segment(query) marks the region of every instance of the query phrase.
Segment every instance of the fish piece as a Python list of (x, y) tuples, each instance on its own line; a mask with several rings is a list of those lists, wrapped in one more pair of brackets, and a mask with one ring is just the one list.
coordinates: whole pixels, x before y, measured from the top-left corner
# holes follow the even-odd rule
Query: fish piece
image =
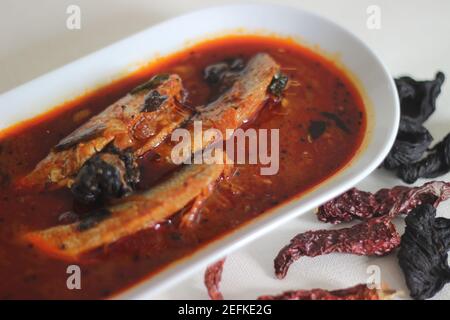
[[(195, 108), (197, 112), (189, 123), (188, 128), (191, 132), (191, 136), (194, 136), (193, 129), (193, 121), (202, 121), (202, 127), (203, 131), (213, 128), (218, 129), (226, 140), (226, 129), (235, 129), (250, 121), (262, 107), (268, 96), (268, 88), (274, 77), (279, 72), (280, 67), (269, 54), (263, 53), (259, 53), (249, 60), (241, 75), (235, 80), (231, 88), (212, 103)], [(212, 142), (205, 140), (200, 148), (204, 148)], [(199, 151), (194, 149), (193, 152)]]
[[(226, 134), (228, 129), (235, 130), (255, 117), (258, 112), (263, 106), (270, 93), (269, 88), (280, 71), (280, 66), (275, 62), (271, 56), (265, 53), (259, 53), (249, 60), (246, 66), (235, 79), (230, 89), (223, 94), (215, 101), (207, 105), (195, 108), (197, 112), (189, 121), (186, 127), (189, 131), (191, 139), (191, 154), (187, 155), (189, 157), (209, 147), (215, 141), (213, 136), (210, 140), (204, 139), (203, 132), (212, 128), (216, 129), (220, 131), (224, 140), (231, 138)], [(189, 227), (197, 219), (198, 214), (206, 199), (208, 198), (215, 186), (210, 184), (195, 200), (191, 208), (183, 216), (181, 222), (181, 227)], [(202, 127), (201, 131), (194, 130), (195, 121), (201, 121)], [(167, 148), (162, 151), (167, 153), (161, 158), (168, 160), (171, 148)], [(285, 80), (284, 88), (287, 82), (287, 77)], [(227, 169), (226, 176), (230, 173)], [(201, 144), (196, 142), (201, 140)], [(231, 168), (231, 165), (225, 168)]]
[(157, 75), (149, 81), (138, 87), (94, 117), (59, 142), (53, 149), (46, 158), (41, 161), (31, 173), (19, 181), (19, 186), (31, 188), (43, 188), (50, 185), (55, 188), (67, 186), (71, 186), (74, 178), (84, 163), (94, 155), (111, 143), (120, 150), (131, 148), (136, 156), (141, 155), (160, 144), (174, 129), (186, 121), (191, 116), (192, 110), (179, 107), (184, 98), (182, 82), (178, 75)]
[[(121, 150), (132, 147), (137, 157), (159, 145), (171, 132), (189, 119), (192, 114), (192, 110), (180, 107), (178, 102), (183, 100), (183, 96), (181, 80), (177, 75), (159, 75), (148, 82), (138, 87), (125, 97), (121, 99), (93, 118), (58, 143), (50, 154), (38, 164), (34, 171), (20, 181), (19, 185), (26, 187), (44, 187), (50, 185), (54, 187), (71, 186), (77, 173), (85, 162), (114, 140), (114, 145)], [(253, 57), (229, 90), (212, 103), (196, 108), (197, 114), (193, 116), (187, 125), (188, 130), (193, 133), (193, 122), (199, 120), (203, 121), (203, 129), (218, 128), (224, 135), (226, 129), (234, 129), (251, 120), (262, 106), (267, 97), (267, 89), (275, 75), (279, 72), (280, 67), (268, 54), (262, 53)], [(155, 111), (147, 112), (141, 112), (143, 108), (155, 109), (155, 100), (159, 102), (161, 97), (167, 97)], [(209, 140), (200, 145), (193, 143), (193, 153), (209, 145), (213, 140)], [(193, 140), (201, 138), (192, 134)]]
[[(185, 127), (189, 132), (191, 139), (191, 154), (186, 155), (185, 160), (195, 154), (207, 148), (215, 141), (213, 136), (210, 140), (204, 139), (203, 132), (212, 128), (216, 129), (220, 131), (224, 140), (230, 138), (227, 134), (227, 129), (235, 130), (254, 118), (258, 112), (263, 106), (270, 94), (269, 89), (275, 79), (280, 72), (280, 67), (271, 56), (265, 53), (259, 53), (250, 59), (239, 75), (234, 72), (234, 81), (231, 87), (215, 101), (209, 104), (202, 106), (196, 108), (197, 113), (191, 118)], [(181, 224), (182, 227), (188, 227), (195, 221), (204, 202), (215, 187), (211, 185), (202, 192), (195, 200), (191, 208), (183, 216)], [(162, 159), (166, 161), (171, 162), (172, 145), (168, 144), (162, 146), (158, 151)], [(193, 129), (196, 121), (201, 121), (202, 129), (199, 131)], [(284, 78), (283, 90), (287, 83), (287, 78)], [(279, 88), (280, 95), (282, 88)]]
[[(202, 133), (209, 129), (217, 129), (222, 135), (223, 141), (231, 137), (227, 133), (227, 129), (235, 130), (255, 118), (268, 98), (271, 94), (268, 90), (274, 78), (280, 71), (280, 67), (270, 55), (265, 53), (259, 53), (250, 59), (245, 67), (234, 81), (231, 87), (216, 100), (204, 106), (199, 106), (195, 108), (196, 112), (183, 128), (188, 130), (191, 140), (191, 154), (186, 155), (185, 160), (194, 154), (204, 149), (210, 145), (215, 141), (215, 136), (205, 140)], [(161, 145), (157, 151), (163, 159), (170, 162), (173, 145), (169, 142)], [(201, 123), (202, 130), (194, 130), (195, 123)]]
[[(263, 107), (265, 102), (271, 94), (269, 89), (275, 78), (280, 72), (280, 67), (272, 57), (266, 53), (258, 53), (249, 60), (244, 68), (240, 67), (235, 70), (233, 80), (226, 83), (231, 87), (214, 101), (205, 105), (195, 107), (195, 114), (182, 126), (190, 132), (192, 151), (187, 157), (206, 148), (213, 142), (214, 138), (207, 140), (202, 137), (204, 131), (213, 128), (220, 131), (224, 140), (228, 138), (226, 134), (227, 129), (233, 130), (238, 128), (255, 118), (259, 110)], [(170, 157), (173, 146), (171, 142), (167, 141), (159, 146), (158, 152), (162, 158), (170, 162)], [(200, 120), (203, 127), (201, 131), (194, 130), (194, 124)], [(194, 143), (197, 141), (202, 141), (202, 143)], [(283, 86), (286, 86), (286, 78)]]
[(52, 256), (69, 260), (77, 260), (81, 254), (90, 250), (116, 241), (144, 229), (149, 228), (165, 220), (184, 207), (210, 185), (220, 178), (224, 169), (224, 164), (204, 164), (200, 165), (188, 165), (183, 167), (166, 180), (148, 191), (130, 196), (123, 202), (107, 208), (94, 212), (83, 220), (67, 225), (58, 226), (47, 229), (26, 234), (24, 238), (38, 248)]

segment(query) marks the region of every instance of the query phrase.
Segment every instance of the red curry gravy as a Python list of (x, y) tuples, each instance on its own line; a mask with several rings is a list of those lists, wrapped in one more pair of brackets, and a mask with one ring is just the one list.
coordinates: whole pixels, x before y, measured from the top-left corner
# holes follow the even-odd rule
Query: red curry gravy
[[(60, 106), (43, 115), (15, 126), (4, 132), (0, 141), (0, 299), (35, 298), (105, 298), (162, 269), (169, 263), (186, 256), (217, 238), (277, 205), (308, 190), (328, 178), (350, 161), (361, 144), (366, 130), (366, 116), (362, 98), (347, 76), (331, 62), (290, 40), (258, 36), (244, 36), (240, 35), (211, 40), (159, 60), (124, 78)], [(206, 66), (231, 57), (249, 58), (259, 52), (267, 52), (280, 64), (283, 72), (289, 76), (289, 84), (281, 103), (266, 106), (249, 126), (253, 128), (278, 128), (280, 132), (280, 167), (277, 175), (261, 177), (259, 165), (239, 165), (238, 174), (233, 177), (230, 185), (219, 185), (207, 201), (198, 224), (187, 230), (177, 229), (176, 216), (169, 221), (87, 254), (78, 264), (82, 272), (82, 290), (68, 290), (66, 284), (68, 262), (49, 257), (22, 240), (20, 236), (29, 231), (47, 228), (61, 223), (58, 219), (62, 213), (76, 209), (69, 190), (65, 189), (38, 193), (32, 191), (24, 192), (15, 190), (13, 183), (17, 178), (29, 173), (57, 142), (93, 115), (98, 113), (137, 85), (159, 72), (179, 73), (188, 92), (188, 105), (201, 105), (207, 101), (210, 89), (203, 79), (202, 72)], [(140, 162), (144, 181), (141, 187), (150, 187), (168, 170), (158, 165), (157, 160), (145, 156)], [(318, 138), (312, 140), (309, 129), (313, 121), (327, 121), (326, 131)], [(344, 131), (334, 121), (323, 116), (323, 112), (332, 113), (344, 122), (349, 132)]]

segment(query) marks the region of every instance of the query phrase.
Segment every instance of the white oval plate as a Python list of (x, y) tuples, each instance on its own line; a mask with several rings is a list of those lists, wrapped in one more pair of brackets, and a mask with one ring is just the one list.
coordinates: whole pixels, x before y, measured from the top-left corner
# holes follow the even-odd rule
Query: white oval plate
[(203, 39), (219, 35), (239, 32), (263, 34), (273, 34), (292, 37), (309, 46), (318, 46), (321, 52), (339, 56), (339, 61), (353, 76), (356, 85), (361, 88), (366, 106), (369, 106), (368, 132), (360, 152), (350, 164), (326, 181), (301, 197), (263, 215), (202, 248), (192, 255), (172, 264), (154, 276), (137, 284), (115, 297), (143, 299), (150, 297), (158, 291), (177, 282), (208, 264), (220, 258), (293, 218), (314, 208), (352, 187), (368, 175), (382, 162), (392, 145), (398, 128), (399, 116), (399, 103), (394, 83), (385, 66), (365, 44), (343, 28), (319, 16), (293, 8), (271, 5), (233, 5), (207, 9), (184, 15), (159, 24), (27, 83), (0, 96), (0, 130), (42, 113), (51, 107), (124, 75), (153, 58), (180, 50)]

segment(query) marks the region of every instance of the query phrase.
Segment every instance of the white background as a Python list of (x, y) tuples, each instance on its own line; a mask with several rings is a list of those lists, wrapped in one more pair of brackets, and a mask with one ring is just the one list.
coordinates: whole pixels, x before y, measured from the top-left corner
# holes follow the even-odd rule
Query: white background
[[(0, 93), (116, 41), (166, 19), (194, 9), (208, 6), (239, 2), (223, 0), (210, 1), (202, 0), (81, 0), (42, 0), (38, 1), (22, 0), (0, 0)], [(286, 0), (282, 1), (260, 1), (283, 4), (306, 9), (320, 14), (344, 26), (366, 42), (384, 61), (393, 75), (410, 74), (419, 78), (432, 78), (437, 70), (443, 70), (450, 78), (450, 1), (446, 0), (370, 0)], [(308, 289), (316, 287), (327, 289), (343, 288), (367, 281), (367, 266), (376, 265), (380, 267), (383, 282), (407, 293), (402, 274), (397, 264), (395, 254), (385, 258), (370, 258), (336, 254), (313, 258), (304, 258), (292, 266), (285, 280), (276, 280), (273, 274), (273, 259), (280, 248), (296, 234), (307, 230), (331, 227), (317, 222), (313, 213), (309, 213), (231, 255), (226, 262), (222, 285), (224, 296), (229, 299), (251, 299), (263, 294), (276, 293), (291, 289)], [(450, 131), (450, 86), (447, 81), (438, 102), (438, 110), (426, 124), (437, 141)], [(202, 282), (203, 274), (198, 274), (156, 297), (166, 299), (185, 298), (200, 299), (207, 298)], [(374, 191), (380, 188), (399, 184), (398, 180), (382, 170), (378, 170), (359, 185), (362, 189)], [(66, 25), (66, 7), (72, 3), (81, 7), (81, 30), (67, 30)], [(366, 10), (369, 5), (378, 5), (381, 9), (381, 30), (369, 30), (366, 26), (367, 15)], [(438, 211), (450, 217), (450, 203), (443, 203)], [(442, 299), (450, 298), (450, 285), (434, 298)], [(441, 179), (449, 181), (450, 174)]]

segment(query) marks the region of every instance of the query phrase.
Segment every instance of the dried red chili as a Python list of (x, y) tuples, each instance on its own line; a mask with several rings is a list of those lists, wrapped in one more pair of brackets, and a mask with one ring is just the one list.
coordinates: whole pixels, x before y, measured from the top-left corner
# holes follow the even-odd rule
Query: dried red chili
[(284, 278), (291, 264), (300, 258), (305, 256), (312, 257), (333, 253), (349, 253), (358, 255), (373, 256), (371, 255), (382, 256), (387, 254), (400, 245), (400, 236), (397, 232), (394, 225), (387, 218), (375, 218), (351, 227), (338, 230), (325, 230), (309, 231), (295, 236), (278, 254), (274, 261), (275, 273), (278, 278)]
[(209, 297), (213, 300), (223, 300), (223, 296), (219, 289), (219, 287), (222, 275), (223, 267), (226, 258), (224, 258), (207, 267), (204, 276), (204, 282), (208, 292)]
[(336, 224), (351, 221), (355, 219), (367, 220), (376, 217), (386, 216), (391, 218), (403, 214), (407, 214), (416, 207), (422, 204), (430, 204), (437, 208), (439, 203), (450, 198), (450, 182), (444, 182), (436, 181), (427, 183), (419, 187), (415, 187), (397, 186), (390, 189), (381, 189), (375, 193), (365, 192), (354, 188), (346, 192), (340, 196), (320, 206), (317, 213), (319, 220)]
[(279, 295), (268, 295), (259, 297), (258, 300), (377, 300), (386, 299), (395, 294), (395, 292), (390, 290), (383, 290), (371, 289), (365, 284), (360, 284), (353, 287), (345, 289), (329, 291), (321, 289), (287, 291)]

